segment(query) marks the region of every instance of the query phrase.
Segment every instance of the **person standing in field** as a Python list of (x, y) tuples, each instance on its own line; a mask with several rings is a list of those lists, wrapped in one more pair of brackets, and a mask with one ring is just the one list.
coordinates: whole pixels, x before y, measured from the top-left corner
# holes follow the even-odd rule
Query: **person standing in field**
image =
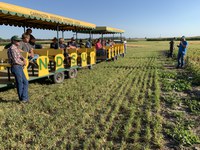
[(182, 68), (184, 64), (184, 58), (186, 54), (187, 50), (188, 43), (185, 38), (185, 36), (182, 36), (180, 40), (180, 44), (178, 45), (177, 45), (179, 49), (178, 51), (178, 55), (177, 58), (178, 64), (176, 68), (179, 69), (177, 68)]
[(26, 60), (21, 54), (21, 50), (18, 48), (20, 44), (21, 39), (17, 36), (13, 36), (11, 39), (11, 41), (12, 45), (9, 47), (7, 52), (10, 65), (11, 65), (11, 71), (14, 75), (16, 82), (17, 91), (19, 99), (22, 102), (28, 102), (29, 98), (28, 93), (28, 80), (27, 80), (23, 71), (23, 68), (26, 64)]
[(168, 57), (172, 57), (173, 55), (174, 46), (174, 42), (175, 38), (171, 39), (170, 43), (169, 41), (170, 49)]
[(127, 51), (127, 42), (125, 38), (123, 42), (124, 46), (124, 52), (126, 55)]

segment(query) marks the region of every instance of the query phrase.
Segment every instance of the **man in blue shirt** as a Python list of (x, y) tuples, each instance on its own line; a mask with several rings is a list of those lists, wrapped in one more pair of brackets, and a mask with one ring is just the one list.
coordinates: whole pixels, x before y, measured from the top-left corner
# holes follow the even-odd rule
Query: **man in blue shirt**
[(182, 36), (180, 40), (180, 44), (178, 46), (179, 48), (177, 62), (178, 60), (178, 64), (176, 68), (182, 67), (180, 68), (182, 68), (184, 64), (184, 57), (186, 54), (188, 44), (185, 38), (185, 36)]

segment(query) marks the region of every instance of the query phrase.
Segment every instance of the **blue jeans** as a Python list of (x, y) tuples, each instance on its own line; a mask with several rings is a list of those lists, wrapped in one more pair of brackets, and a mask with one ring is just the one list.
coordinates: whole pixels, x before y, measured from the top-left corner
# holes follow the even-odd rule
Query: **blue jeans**
[(29, 99), (28, 94), (28, 81), (25, 76), (23, 70), (22, 66), (18, 65), (14, 65), (11, 67), (11, 71), (14, 75), (16, 82), (17, 91), (19, 99), (19, 100), (23, 101), (21, 100), (25, 101), (25, 100), (27, 101)]
[(184, 63), (184, 57), (186, 55), (180, 52), (178, 54), (177, 62), (178, 60), (178, 65), (176, 66), (180, 67), (183, 67)]

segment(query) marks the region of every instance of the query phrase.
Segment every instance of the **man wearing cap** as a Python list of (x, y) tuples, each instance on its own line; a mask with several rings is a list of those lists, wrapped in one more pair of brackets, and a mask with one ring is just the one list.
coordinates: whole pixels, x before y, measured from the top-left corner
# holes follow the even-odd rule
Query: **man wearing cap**
[(52, 43), (50, 44), (50, 48), (57, 49), (58, 49), (58, 42), (57, 44), (58, 41), (56, 37), (55, 36), (52, 40)]
[(8, 47), (8, 52), (7, 52), (10, 65), (11, 65), (11, 71), (14, 75), (16, 82), (17, 91), (19, 99), (22, 102), (28, 102), (29, 97), (28, 96), (28, 82), (23, 71), (23, 66), (27, 65), (26, 64), (26, 59), (21, 55), (20, 51), (21, 51), (18, 47), (20, 44), (21, 39), (17, 36), (13, 36), (11, 39), (11, 42), (12, 44), (9, 49)]
[(184, 64), (184, 57), (186, 53), (188, 44), (185, 38), (185, 36), (182, 36), (180, 40), (180, 44), (177, 46), (179, 47), (178, 56), (177, 58), (178, 64), (176, 68), (182, 68)]

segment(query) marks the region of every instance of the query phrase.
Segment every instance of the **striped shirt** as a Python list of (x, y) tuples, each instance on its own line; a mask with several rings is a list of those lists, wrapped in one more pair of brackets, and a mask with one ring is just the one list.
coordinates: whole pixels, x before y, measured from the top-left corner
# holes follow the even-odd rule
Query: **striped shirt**
[(24, 61), (24, 57), (21, 55), (20, 51), (16, 45), (12, 44), (13, 45), (9, 48), (8, 49), (7, 53), (8, 55), (9, 63), (12, 65), (19, 65), (23, 66), (24, 64), (23, 59)]

